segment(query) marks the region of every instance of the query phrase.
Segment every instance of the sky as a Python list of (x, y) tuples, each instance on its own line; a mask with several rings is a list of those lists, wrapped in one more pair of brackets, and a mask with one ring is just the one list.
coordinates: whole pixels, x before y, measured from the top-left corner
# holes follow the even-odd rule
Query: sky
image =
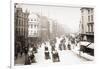
[(21, 6), (24, 12), (27, 8), (28, 12), (33, 13), (37, 13), (41, 15), (46, 16), (51, 19), (55, 20), (61, 25), (63, 25), (61, 26), (65, 29), (66, 33), (69, 32), (67, 33), (71, 32), (69, 33), (75, 33), (79, 31), (79, 26), (81, 14), (80, 15), (81, 11), (80, 13), (80, 8), (79, 7), (75, 8), (77, 7), (69, 7), (65, 6), (67, 7), (63, 6), (50, 6), (38, 5), (32, 4), (34, 5), (30, 4), (20, 4), (20, 8)]

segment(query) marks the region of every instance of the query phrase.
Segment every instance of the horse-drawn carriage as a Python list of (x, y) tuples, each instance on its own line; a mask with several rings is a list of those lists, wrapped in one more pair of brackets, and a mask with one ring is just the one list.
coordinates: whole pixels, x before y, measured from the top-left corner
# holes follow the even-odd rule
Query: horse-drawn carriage
[(51, 42), (51, 50), (52, 58), (53, 62), (59, 62), (60, 61), (58, 52), (57, 52), (55, 44), (56, 41), (54, 42), (55, 41)]
[(58, 52), (56, 51), (58, 50), (54, 50), (53, 52), (52, 50), (52, 58), (53, 62), (59, 62), (60, 61)]
[(45, 57), (45, 59), (50, 59), (50, 55), (47, 45), (45, 48), (45, 53), (44, 51)]
[(65, 40), (61, 40), (60, 44), (59, 45), (59, 50), (66, 50)]

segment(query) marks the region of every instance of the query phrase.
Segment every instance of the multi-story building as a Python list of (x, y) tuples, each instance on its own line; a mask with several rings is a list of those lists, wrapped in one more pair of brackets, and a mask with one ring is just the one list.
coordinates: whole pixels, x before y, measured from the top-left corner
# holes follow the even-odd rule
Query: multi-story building
[(38, 15), (34, 13), (30, 13), (29, 17), (28, 26), (28, 36), (29, 42), (34, 43), (34, 44), (37, 43), (40, 38), (40, 19)]
[(20, 42), (23, 47), (27, 39), (28, 31), (28, 18), (29, 12), (28, 14), (27, 9), (24, 13), (21, 7), (19, 6), (20, 5), (16, 3), (14, 7), (14, 15), (15, 13), (14, 18), (14, 23), (15, 27), (14, 25), (15, 31), (15, 43), (18, 42)]
[(41, 16), (40, 19), (40, 28), (41, 32), (40, 30), (41, 36), (41, 40), (44, 41), (48, 40), (50, 37), (50, 28), (48, 27), (50, 27), (48, 18), (45, 16)]
[(80, 28), (81, 40), (86, 40), (90, 42), (94, 42), (94, 12), (93, 14), (94, 10), (93, 8), (88, 8), (84, 7), (82, 8), (81, 9), (81, 15)]
[(50, 28), (49, 26), (50, 30), (50, 39), (54, 39), (56, 37), (57, 33), (57, 24), (54, 20), (50, 19), (49, 18), (49, 22)]
[(50, 19), (49, 18), (50, 31), (50, 39), (56, 39), (54, 38), (59, 37), (65, 34), (64, 28), (63, 28), (61, 24), (59, 24), (56, 20)]

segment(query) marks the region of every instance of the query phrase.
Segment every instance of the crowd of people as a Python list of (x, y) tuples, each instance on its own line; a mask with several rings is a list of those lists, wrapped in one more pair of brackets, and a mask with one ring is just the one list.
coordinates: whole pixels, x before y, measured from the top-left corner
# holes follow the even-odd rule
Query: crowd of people
[(68, 44), (66, 46), (66, 40), (67, 39), (63, 38), (60, 40), (60, 44), (59, 42), (58, 47), (56, 45), (57, 43), (57, 39), (56, 39), (49, 41), (51, 47), (51, 51), (49, 51), (48, 47), (49, 48), (50, 47), (46, 46), (46, 43), (44, 43), (45, 45), (45, 59), (51, 59), (50, 56), (50, 52), (52, 54), (52, 61), (55, 62), (60, 62), (60, 58), (58, 50), (60, 51), (65, 50), (71, 50), (71, 44), (67, 42)]
[(19, 57), (23, 57), (24, 54), (25, 58), (25, 65), (30, 64), (34, 62), (37, 62), (35, 61), (35, 57), (34, 53), (37, 53), (37, 49), (36, 46), (27, 44), (27, 46), (20, 45), (22, 44), (19, 42), (18, 41), (15, 45), (15, 51), (14, 49), (15, 53), (15, 60), (19, 59), (17, 58)]
[[(15, 61), (17, 59), (20, 54), (20, 56), (21, 58), (23, 54), (25, 57), (25, 63), (23, 64), (28, 65), (32, 63), (36, 63), (37, 61), (36, 60), (35, 53), (38, 53), (38, 48), (41, 47), (42, 43), (36, 45), (32, 45), (22, 46), (21, 43), (16, 43), (15, 48)], [(57, 40), (58, 39), (50, 40), (49, 41), (51, 47), (51, 51), (49, 51), (49, 48), (45, 42), (43, 42), (45, 46), (44, 48), (44, 52), (45, 58), (43, 59), (49, 60), (47, 59), (51, 59), (52, 56), (52, 60), (54, 62), (60, 62), (60, 60), (59, 56), (60, 58), (58, 50), (60, 50), (60, 51), (68, 49), (69, 50), (71, 50), (71, 45), (69, 42), (66, 47), (66, 39), (64, 38), (63, 37), (60, 41), (59, 46), (58, 44), (58, 49), (56, 47)], [(51, 56), (50, 55), (51, 53), (53, 55)]]

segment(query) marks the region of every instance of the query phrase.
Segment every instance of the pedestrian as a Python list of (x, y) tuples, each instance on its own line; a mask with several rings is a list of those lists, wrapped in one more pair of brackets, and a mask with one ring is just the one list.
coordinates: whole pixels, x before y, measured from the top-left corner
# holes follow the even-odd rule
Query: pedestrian
[(18, 55), (18, 54), (15, 50), (15, 61), (17, 59)]
[(37, 53), (37, 49), (34, 45), (33, 48), (34, 53)]
[(31, 63), (30, 58), (27, 54), (25, 57), (25, 63), (23, 64), (27, 65), (30, 65)]
[(22, 58), (23, 53), (22, 46), (20, 49), (20, 54)]
[(71, 50), (71, 46), (68, 42), (68, 49)]
[(48, 49), (47, 45), (46, 47), (45, 45), (45, 51), (49, 50)]
[(62, 44), (60, 42), (59, 46), (59, 50), (63, 51), (62, 50)]
[(63, 49), (66, 50), (66, 46), (64, 42), (63, 47)]
[(31, 63), (35, 63), (36, 61), (35, 60), (35, 56), (33, 52), (32, 51), (31, 59)]
[(25, 55), (27, 55), (28, 51), (28, 47), (25, 47), (24, 50)]
[(51, 50), (54, 51), (55, 49), (55, 43), (52, 43), (51, 46)]
[(15, 46), (15, 59), (17, 59), (18, 55), (17, 49), (18, 51), (17, 47), (17, 43)]

